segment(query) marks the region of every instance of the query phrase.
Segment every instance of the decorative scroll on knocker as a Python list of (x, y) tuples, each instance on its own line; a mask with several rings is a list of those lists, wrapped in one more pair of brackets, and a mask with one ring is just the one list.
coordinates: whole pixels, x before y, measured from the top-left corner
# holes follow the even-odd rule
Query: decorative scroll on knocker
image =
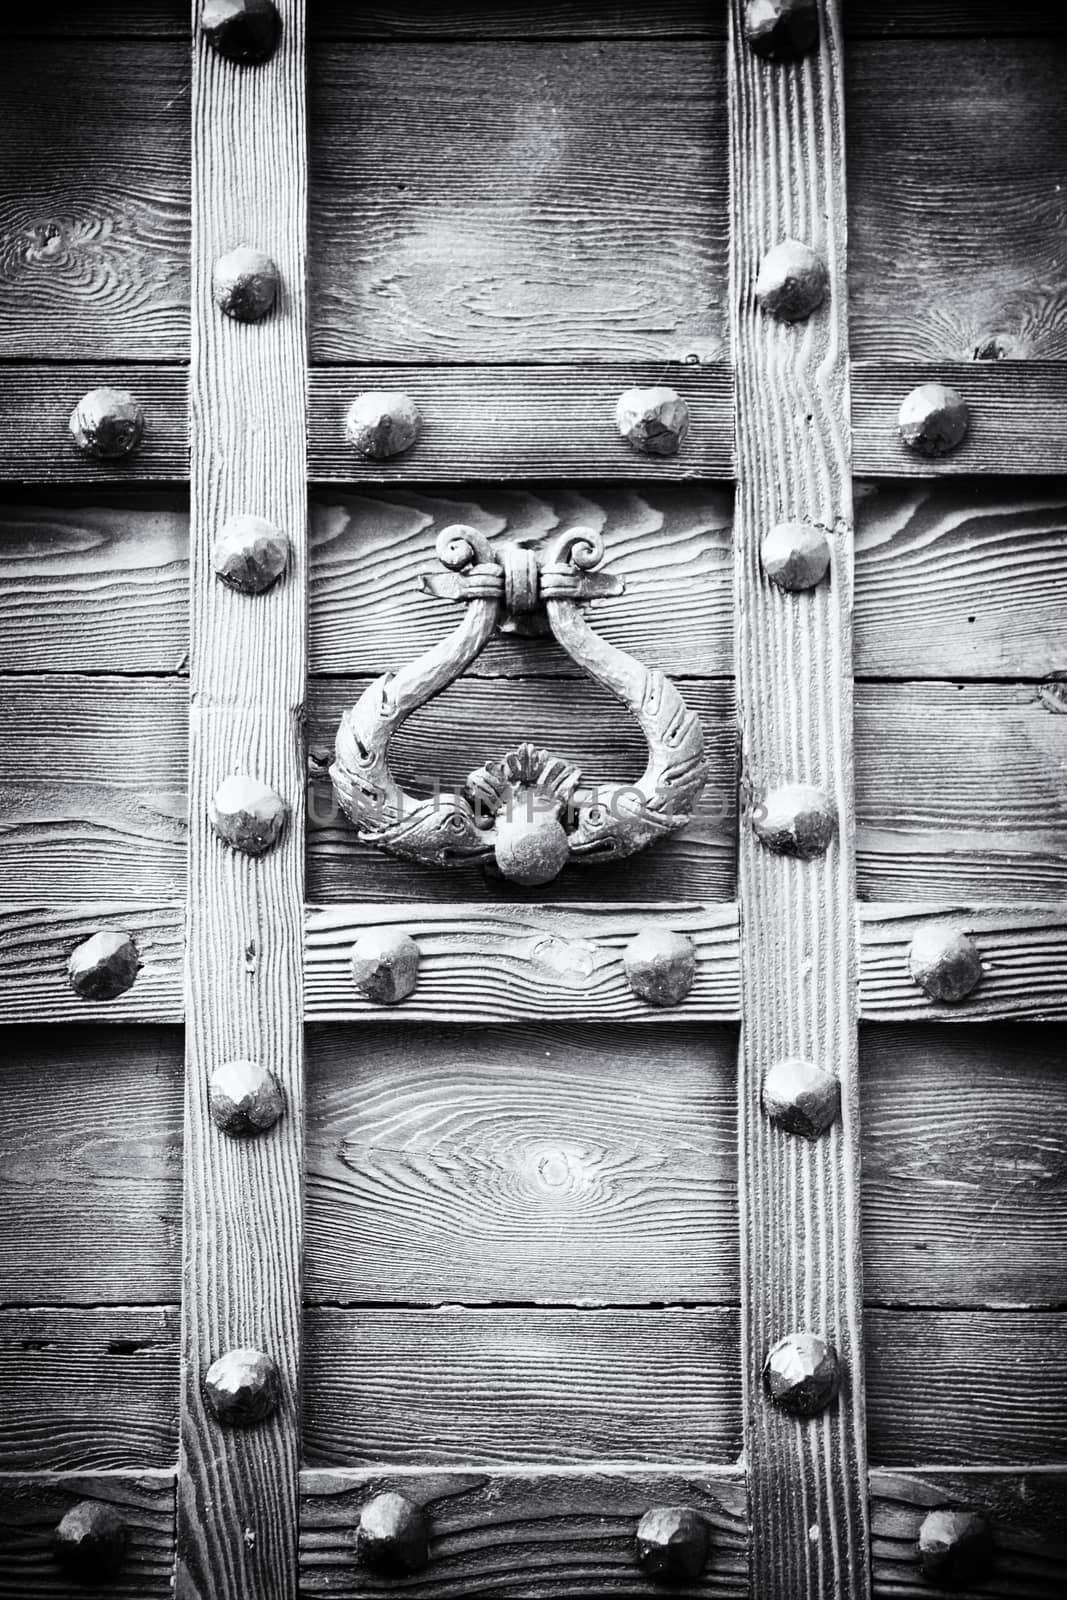
[[(464, 617), (450, 635), (395, 674), (387, 672), (372, 684), (340, 723), (331, 775), (339, 802), (366, 841), (404, 859), (445, 867), (494, 862), (506, 878), (526, 886), (550, 882), (567, 862), (591, 864), (625, 858), (686, 825), (707, 777), (701, 725), (672, 682), (596, 634), (582, 612), (584, 602), (624, 592), (621, 578), (594, 571), (604, 556), (601, 536), (582, 527), (558, 536), (544, 555), (512, 544), (494, 548), (473, 527), (453, 526), (440, 533), (435, 552), (445, 571), (420, 577), (425, 593), (465, 604)], [(644, 774), (633, 783), (586, 783), (578, 767), (551, 751), (526, 742), (470, 773), (462, 787), (421, 800), (404, 792), (387, 763), (390, 740), (410, 715), (453, 683), (478, 657), (497, 628), (510, 622), (521, 632), (539, 619), (583, 672), (609, 690), (635, 718), (647, 741), (649, 755)]]

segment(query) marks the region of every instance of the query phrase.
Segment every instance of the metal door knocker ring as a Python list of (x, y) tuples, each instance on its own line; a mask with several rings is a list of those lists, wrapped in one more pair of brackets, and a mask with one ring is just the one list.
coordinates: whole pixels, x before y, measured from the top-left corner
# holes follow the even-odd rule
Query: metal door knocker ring
[[(377, 678), (341, 720), (331, 775), (337, 799), (365, 841), (402, 858), (445, 867), (494, 862), (505, 877), (524, 886), (553, 880), (568, 860), (580, 864), (620, 860), (687, 825), (707, 775), (701, 724), (670, 679), (603, 639), (585, 620), (584, 602), (623, 593), (623, 580), (595, 570), (605, 554), (600, 534), (580, 527), (557, 537), (545, 554), (508, 543), (494, 550), (477, 529), (455, 525), (440, 532), (435, 555), (446, 572), (421, 575), (421, 588), (434, 597), (464, 603), (464, 616), (451, 634), (400, 670)], [(563, 758), (526, 742), (469, 774), (462, 788), (419, 799), (403, 791), (388, 764), (389, 741), (410, 715), (453, 683), (478, 657), (497, 628), (510, 622), (525, 632), (538, 618), (583, 672), (609, 690), (635, 718), (647, 741), (649, 756), (644, 774), (633, 783), (584, 783), (579, 769)]]

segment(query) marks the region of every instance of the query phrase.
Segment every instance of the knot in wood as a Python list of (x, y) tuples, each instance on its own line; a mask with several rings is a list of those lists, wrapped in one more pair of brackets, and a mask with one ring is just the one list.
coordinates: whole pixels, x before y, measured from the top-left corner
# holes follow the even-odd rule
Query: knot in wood
[(746, 39), (753, 51), (765, 59), (775, 62), (784, 62), (798, 59), (807, 53), (817, 44), (819, 37), (819, 20), (817, 0), (747, 0), (744, 26)]
[(971, 1509), (938, 1508), (929, 1512), (920, 1527), (918, 1542), (920, 1566), (924, 1577), (941, 1588), (968, 1587), (987, 1576), (993, 1559), (993, 1542), (991, 1524), (983, 1514)]
[(82, 455), (101, 460), (119, 460), (129, 455), (141, 441), (144, 429), (144, 414), (133, 394), (126, 390), (102, 386), (86, 393), (71, 412), (69, 427), (74, 448)]
[(416, 987), (421, 953), (415, 941), (400, 928), (376, 927), (364, 930), (353, 943), (350, 959), (350, 969), (355, 988), (372, 1002), (381, 1005), (395, 1005), (407, 998)]
[(351, 404), (345, 417), (345, 429), (347, 437), (361, 455), (368, 459), (383, 460), (400, 454), (411, 448), (416, 441), (421, 423), (421, 416), (414, 402), (407, 394), (400, 392), (368, 391), (356, 397)]
[(761, 843), (774, 853), (807, 860), (824, 854), (835, 836), (837, 824), (836, 813), (827, 795), (817, 787), (795, 783), (768, 791), (759, 805), (752, 811), (752, 826)]
[(811, 1140), (817, 1139), (836, 1120), (840, 1107), (840, 1086), (837, 1077), (812, 1061), (800, 1058), (785, 1058), (774, 1063), (765, 1075), (762, 1088), (762, 1101), (764, 1112), (773, 1123), (784, 1131)]
[(224, 1425), (236, 1427), (252, 1426), (268, 1417), (276, 1408), (281, 1394), (281, 1381), (277, 1365), (270, 1356), (254, 1348), (238, 1348), (225, 1353), (209, 1367), (204, 1380), (205, 1397), (216, 1419)]
[(682, 1506), (660, 1506), (649, 1509), (642, 1517), (637, 1527), (635, 1547), (638, 1564), (655, 1583), (678, 1584), (697, 1580), (706, 1566), (710, 1548), (710, 1531), (706, 1518), (695, 1510)]
[(389, 1491), (377, 1495), (362, 1506), (356, 1530), (355, 1541), (357, 1560), (362, 1564), (383, 1574), (397, 1577), (414, 1574), (425, 1567), (429, 1558), (429, 1531), (424, 1511), (403, 1494)]
[(540, 602), (539, 567), (537, 553), (526, 547), (505, 543), (497, 551), (504, 574), (504, 603), (508, 612), (514, 614), (526, 614), (536, 610)]
[(621, 395), (616, 405), (616, 423), (620, 436), (639, 453), (667, 457), (677, 453), (689, 429), (690, 415), (687, 403), (673, 388), (665, 387), (632, 388)]
[(242, 64), (258, 64), (270, 58), (277, 47), (281, 33), (281, 18), (273, 0), (204, 0), (201, 15), (201, 31), (214, 50), (228, 60)]
[(785, 592), (803, 592), (816, 586), (825, 576), (830, 564), (831, 552), (827, 533), (821, 528), (799, 520), (775, 524), (762, 541), (760, 553), (763, 568), (768, 578)]
[(804, 1332), (793, 1332), (781, 1339), (769, 1352), (764, 1366), (764, 1379), (769, 1395), (775, 1404), (792, 1415), (803, 1418), (814, 1416), (825, 1410), (837, 1395), (840, 1383), (840, 1367), (836, 1350), (818, 1335)]
[(790, 323), (807, 319), (823, 302), (828, 289), (828, 273), (822, 258), (808, 245), (798, 240), (790, 238), (782, 241), (767, 252), (760, 265), (755, 287), (756, 298), (763, 311), (778, 320)]
[(78, 1582), (88, 1585), (113, 1582), (119, 1575), (125, 1559), (128, 1541), (128, 1528), (122, 1517), (112, 1508), (99, 1502), (87, 1500), (73, 1505), (59, 1522), (53, 1537), (53, 1552), (62, 1569)]
[(691, 938), (682, 932), (657, 925), (643, 928), (630, 942), (623, 953), (624, 969), (631, 991), (648, 1004), (659, 1007), (670, 1007), (680, 1004), (691, 991), (695, 979), (697, 964), (695, 947)]
[(916, 931), (909, 946), (908, 961), (911, 976), (931, 999), (952, 1004), (962, 1001), (976, 988), (983, 975), (981, 957), (972, 939), (964, 929), (946, 922), (932, 922), (921, 925)]
[(252, 1060), (238, 1059), (222, 1063), (214, 1069), (209, 1080), (209, 1102), (212, 1119), (219, 1128), (230, 1137), (252, 1137), (271, 1129), (284, 1112), (284, 1094), (276, 1076), (267, 1068)]
[(530, 788), (518, 788), (510, 799), (507, 810), (497, 816), (494, 855), (497, 866), (505, 878), (524, 887), (534, 887), (551, 881), (557, 877), (570, 856), (570, 841), (558, 817), (558, 806), (546, 806), (544, 795)]
[(908, 449), (928, 457), (938, 457), (952, 452), (964, 441), (969, 428), (969, 409), (966, 402), (957, 390), (936, 381), (917, 386), (903, 399), (898, 416), (900, 438)]
[(212, 279), (213, 298), (221, 311), (231, 319), (242, 322), (256, 322), (261, 320), (274, 308), (280, 283), (278, 268), (272, 259), (262, 251), (249, 246), (241, 246), (217, 259), (214, 265)]
[(81, 998), (94, 1001), (108, 1001), (116, 998), (131, 988), (143, 964), (132, 936), (120, 930), (104, 929), (91, 936), (76, 947), (69, 957), (67, 970), (71, 986)]
[(237, 591), (248, 594), (259, 594), (269, 589), (283, 573), (289, 558), (290, 542), (287, 536), (272, 523), (258, 516), (245, 514), (229, 518), (220, 530), (212, 551), (212, 566), (220, 580)]
[(209, 808), (209, 820), (218, 837), (234, 849), (253, 856), (262, 855), (276, 844), (282, 833), (288, 814), (288, 806), (272, 788), (259, 780), (245, 775), (235, 774), (225, 779), (216, 792)]

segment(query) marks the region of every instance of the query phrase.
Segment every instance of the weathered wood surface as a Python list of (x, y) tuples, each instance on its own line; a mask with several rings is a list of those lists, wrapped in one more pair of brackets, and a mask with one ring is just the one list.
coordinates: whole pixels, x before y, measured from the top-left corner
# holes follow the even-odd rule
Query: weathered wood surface
[(987, 1025), (949, 1030), (933, 1026), (869, 1027), (861, 1033), (864, 1285), (868, 1301), (896, 1306), (1055, 1306), (1064, 1302), (1064, 1259), (1067, 1252), (1067, 1130), (1064, 1126), (1064, 1031), (1045, 1026)]
[[(861, 952), (860, 1011), (865, 1020), (975, 1023), (980, 1020), (1011, 1018), (1041, 1021), (1067, 1017), (1067, 915), (1062, 906), (985, 907), (947, 902), (942, 904), (870, 905), (859, 907)], [(956, 1006), (932, 1000), (912, 979), (908, 964), (908, 948), (916, 929), (931, 921), (946, 921), (971, 933), (983, 963), (982, 983)]]
[(747, 1501), (742, 1473), (726, 1470), (658, 1470), (637, 1466), (604, 1470), (544, 1469), (528, 1471), (455, 1472), (305, 1471), (301, 1476), (301, 1582), (304, 1595), (331, 1595), (337, 1600), (390, 1596), (397, 1592), (396, 1580), (359, 1570), (352, 1562), (351, 1532), (363, 1503), (376, 1493), (398, 1489), (423, 1507), (431, 1527), (430, 1564), (424, 1572), (404, 1581), (403, 1592), (419, 1600), (493, 1595), (495, 1600), (634, 1600), (663, 1593), (635, 1564), (634, 1533), (642, 1514), (653, 1505), (682, 1504), (699, 1511), (710, 1524), (711, 1552), (707, 1569), (699, 1580), (671, 1586), (671, 1594), (690, 1600), (700, 1596), (747, 1597)]
[(1053, 360), (1067, 357), (1067, 276), (1063, 271), (1064, 185), (1067, 181), (1067, 119), (1062, 88), (1067, 61), (1067, 43), (1037, 37), (926, 40), (920, 47), (907, 38), (856, 46), (850, 51), (846, 81), (848, 120), (851, 345), (856, 359), (931, 362), (1005, 357)]
[[(180, 1022), (183, 1014), (182, 969), (184, 946), (181, 907), (176, 903), (151, 900), (80, 902), (65, 906), (35, 904), (27, 895), (16, 903), (0, 902), (0, 1024), (65, 1021), (76, 1024), (130, 1022)], [(131, 989), (111, 1001), (89, 1001), (77, 995), (69, 984), (67, 960), (78, 944), (106, 927), (131, 934), (144, 964)]]
[[(627, 905), (618, 909), (465, 905), (458, 911), (446, 905), (408, 905), (364, 911), (359, 905), (313, 908), (307, 919), (306, 1016), (309, 1021), (364, 1019), (448, 1022), (462, 1016), (466, 1021), (591, 1020), (649, 1023), (735, 1018), (739, 1010), (737, 914), (735, 905), (712, 907)], [(632, 992), (623, 967), (624, 948), (641, 931), (652, 926), (688, 933), (697, 951), (697, 969), (691, 994), (671, 1010), (653, 1007)], [(380, 1006), (358, 994), (351, 980), (350, 959), (353, 941), (365, 927), (396, 926), (411, 935), (420, 948), (419, 976), (415, 992), (397, 1007)]]
[(101, 1305), (176, 1301), (180, 1298), (181, 1038), (177, 1029), (97, 1026), (91, 1029), (18, 1028), (4, 1034), (3, 1123), (0, 1133), (0, 1302)]
[(314, 1028), (309, 1035), (305, 1296), (312, 1303), (554, 1302), (559, 1303), (732, 1302), (737, 1300), (736, 1030), (706, 1025), (643, 1030), (602, 1022), (591, 1026)]
[(869, 1451), (872, 1464), (891, 1467), (930, 1463), (987, 1466), (1062, 1462), (1067, 1431), (1067, 1395), (1061, 1380), (1067, 1352), (1067, 1314), (1061, 1311), (891, 1310), (868, 1308), (866, 1315)]
[(490, 8), (476, 0), (442, 6), (438, 0), (401, 0), (397, 3), (362, 5), (356, 10), (344, 0), (320, 0), (309, 19), (312, 42), (346, 39), (457, 38), (507, 39), (596, 37), (600, 38), (723, 37), (725, 30), (722, 6), (702, 0), (664, 0), (652, 10), (641, 0), (624, 0), (606, 5), (595, 0), (545, 0), (533, 6), (528, 0), (499, 0)]
[(1067, 749), (1067, 697), (1061, 685), (930, 683), (862, 683), (856, 685), (856, 793), (858, 888), (861, 899), (942, 901), (957, 897), (985, 901), (1062, 901), (1067, 891), (1067, 791), (1063, 783)]
[(963, 1600), (1060, 1600), (1067, 1586), (1067, 1473), (1035, 1470), (995, 1473), (973, 1470), (958, 1472), (936, 1469), (927, 1473), (870, 1473), (873, 1579), (874, 1600), (930, 1600), (931, 1586), (918, 1570), (917, 1543), (920, 1526), (929, 1509), (965, 1506), (983, 1511), (991, 1521), (994, 1549), (992, 1568), (980, 1583), (952, 1590)]
[[(592, 604), (588, 614), (599, 633), (646, 664), (677, 676), (732, 675), (732, 493), (713, 485), (644, 485), (639, 488), (600, 486), (497, 489), (490, 487), (423, 493), (394, 488), (356, 495), (318, 493), (311, 510), (310, 667), (315, 673), (363, 673), (397, 669), (444, 636), (458, 621), (458, 609), (419, 593), (418, 575), (442, 570), (433, 553), (437, 535), (452, 523), (470, 524), (491, 539), (543, 549), (556, 534), (581, 525), (602, 535), (606, 552), (601, 568), (625, 580), (625, 595)], [(479, 676), (577, 676), (581, 671), (554, 641), (508, 634), (493, 639), (469, 671)]]
[[(739, 1087), (742, 1344), (746, 1456), (752, 1512), (753, 1593), (802, 1600), (863, 1600), (869, 1593), (859, 1219), (859, 1162), (852, 812), (851, 693), (852, 520), (845, 270), (846, 217), (840, 8), (835, 0), (820, 5), (821, 44), (810, 56), (784, 70), (757, 59), (742, 35), (742, 0), (730, 6), (731, 307), (736, 390), (736, 665), (744, 791), (756, 797), (781, 784), (810, 783), (823, 788), (843, 824), (825, 857), (799, 862), (766, 850), (747, 816), (740, 825), (738, 883), (741, 922), (742, 1016)], [(841, 1396), (828, 1412), (804, 1422), (773, 1408), (762, 1380), (767, 1350), (791, 1331), (818, 1332), (837, 1349), (844, 1375)], [(760, 1106), (767, 1065), (788, 1055), (813, 1058), (840, 1079), (841, 1117), (811, 1145), (772, 1126)], [(756, 304), (754, 286), (764, 253), (791, 235), (817, 246), (829, 273), (827, 300), (806, 323), (779, 325)], [(832, 530), (830, 579), (811, 592), (785, 595), (763, 573), (758, 549), (769, 525), (794, 518)]]
[[(187, 374), (178, 366), (96, 363), (33, 364), (15, 363), (0, 365), (0, 481), (57, 484), (187, 480), (189, 472), (186, 407)], [(146, 414), (143, 440), (129, 457), (116, 461), (101, 461), (78, 454), (73, 448), (69, 428), (70, 413), (85, 393), (103, 384), (132, 391)]]
[(1005, 678), (1044, 677), (1067, 673), (1067, 497), (1061, 485), (955, 479), (918, 484), (867, 483), (857, 486), (855, 632), (855, 671), (859, 676)]
[(100, 1308), (0, 1309), (0, 1388), (5, 1400), (0, 1412), (0, 1471), (139, 1471), (173, 1465), (178, 1437), (178, 1315), (176, 1306)]
[(0, 851), (4, 900), (61, 904), (143, 897), (152, 902), (184, 890), (186, 857), (186, 689), (180, 681), (56, 674), (47, 678), (17, 677), (0, 681)]
[(174, 1472), (158, 1470), (123, 1474), (0, 1475), (0, 1600), (84, 1600), (87, 1586), (62, 1572), (51, 1551), (55, 1527), (70, 1508), (86, 1499), (109, 1507), (122, 1518), (129, 1532), (122, 1572), (107, 1585), (106, 1594), (128, 1600), (167, 1600), (172, 1591), (174, 1527)]
[(643, 1310), (483, 1309), (449, 1306), (430, 1310), (342, 1310), (314, 1307), (305, 1312), (304, 1459), (309, 1466), (534, 1464), (608, 1461), (732, 1463), (741, 1446), (737, 1312), (729, 1308), (668, 1308)]
[(51, 37), (58, 34), (66, 38), (103, 36), (154, 37), (179, 37), (187, 42), (189, 35), (189, 8), (186, 0), (95, 0), (89, 7), (81, 0), (54, 0), (46, 9), (8, 8), (0, 22), (0, 35)]

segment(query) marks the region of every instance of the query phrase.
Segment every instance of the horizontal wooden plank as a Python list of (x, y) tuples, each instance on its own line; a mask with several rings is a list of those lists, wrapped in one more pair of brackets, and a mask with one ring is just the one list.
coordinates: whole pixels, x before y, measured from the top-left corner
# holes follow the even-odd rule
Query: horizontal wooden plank
[(636, 1304), (649, 1301), (735, 1302), (737, 1298), (736, 1033), (707, 1025), (640, 1030), (604, 1021), (588, 1027), (470, 1027), (315, 1028), (308, 1033), (308, 1073), (305, 1298), (313, 1302), (508, 1302)]
[(1009, 8), (999, 0), (893, 0), (891, 7), (876, 0), (844, 0), (843, 9), (845, 34), (854, 38), (887, 36), (907, 38), (1015, 35), (1030, 33), (1057, 35), (1067, 32), (1067, 21), (1061, 11), (1044, 0), (1019, 0)]
[(1067, 491), (1061, 483), (1031, 485), (1014, 480), (949, 479), (935, 482), (869, 483), (856, 486), (855, 669), (860, 676), (1008, 678), (1046, 677), (1067, 672)]
[(170, 1471), (142, 1471), (132, 1474), (0, 1475), (0, 1543), (4, 1547), (0, 1568), (0, 1600), (84, 1600), (86, 1586), (63, 1572), (53, 1556), (52, 1541), (56, 1527), (68, 1510), (85, 1499), (107, 1507), (119, 1515), (127, 1528), (128, 1539), (121, 1573), (107, 1584), (107, 1594), (127, 1600), (163, 1600), (172, 1594), (175, 1485)]
[(353, 1600), (396, 1594), (397, 1580), (360, 1569), (352, 1560), (352, 1531), (363, 1503), (377, 1493), (399, 1490), (422, 1507), (430, 1528), (430, 1564), (421, 1574), (404, 1579), (403, 1592), (414, 1600), (449, 1600), (492, 1594), (494, 1600), (586, 1600), (590, 1596), (631, 1600), (664, 1592), (635, 1564), (634, 1539), (637, 1522), (652, 1505), (685, 1505), (699, 1512), (709, 1524), (711, 1549), (707, 1567), (699, 1579), (670, 1586), (672, 1595), (748, 1597), (747, 1500), (742, 1472), (657, 1470), (637, 1466), (618, 1469), (458, 1472), (305, 1471), (301, 1477), (301, 1593)]
[(994, 1542), (990, 1570), (978, 1585), (953, 1588), (965, 1600), (1060, 1600), (1067, 1587), (1067, 1473), (1036, 1470), (994, 1473), (975, 1470), (954, 1473), (938, 1469), (925, 1473), (870, 1473), (873, 1600), (929, 1600), (931, 1585), (919, 1570), (917, 1543), (922, 1521), (931, 1509), (970, 1506), (988, 1517)]
[(47, 678), (13, 677), (0, 681), (0, 858), (4, 900), (59, 904), (142, 898), (153, 902), (183, 893), (186, 867), (186, 790), (188, 689), (181, 680), (91, 677), (59, 674)]
[[(454, 490), (426, 494), (396, 488), (358, 495), (316, 495), (311, 515), (310, 668), (315, 673), (394, 671), (454, 627), (458, 610), (419, 593), (419, 573), (441, 571), (433, 550), (438, 533), (454, 522), (474, 526), (488, 537), (540, 549), (564, 529), (579, 526), (597, 529), (606, 544), (602, 570), (617, 574), (627, 584), (624, 596), (590, 605), (590, 619), (603, 636), (647, 664), (673, 674), (731, 675), (732, 671), (732, 495), (718, 485), (642, 485), (640, 489), (616, 486)], [(580, 671), (554, 640), (502, 634), (492, 641), (469, 672), (489, 676), (574, 676)]]
[[(1067, 279), (1062, 268), (1063, 187), (1067, 180), (1067, 125), (1062, 92), (1067, 42), (1046, 38), (958, 38), (925, 41), (887, 40), (852, 46), (847, 77), (850, 337), (856, 360), (968, 362), (983, 356), (1055, 360), (1067, 357)], [(982, 449), (986, 418), (978, 413), (975, 448)], [(992, 418), (989, 448), (995, 448), (1000, 429)]]
[(545, 0), (533, 6), (526, 0), (499, 0), (490, 8), (476, 0), (442, 6), (438, 0), (397, 0), (389, 5), (367, 4), (354, 8), (344, 0), (320, 0), (309, 16), (311, 41), (392, 38), (437, 38), (444, 40), (463, 38), (550, 38), (594, 36), (599, 38), (718, 37), (725, 36), (725, 11), (717, 5), (708, 5), (706, 0), (664, 0), (652, 10), (641, 0), (623, 0), (607, 4), (591, 0)]
[(865, 1314), (868, 1437), (871, 1463), (894, 1468), (929, 1463), (998, 1466), (1025, 1462), (1035, 1465), (1062, 1461), (1067, 1437), (1067, 1394), (1061, 1381), (1067, 1350), (1067, 1313), (1039, 1311), (891, 1310), (870, 1307)]
[[(636, 726), (607, 692), (586, 680), (509, 680), (504, 685), (483, 679), (462, 680), (413, 716), (389, 750), (392, 767), (400, 782), (429, 795), (436, 779), (446, 786), (463, 781), (470, 771), (527, 739), (542, 743), (582, 767), (588, 781), (623, 781), (643, 771), (648, 752)], [(572, 902), (706, 900), (730, 900), (734, 890), (736, 821), (737, 739), (732, 683), (697, 679), (682, 684), (687, 701), (702, 715), (710, 770), (707, 785), (689, 828), (614, 867), (567, 867), (553, 886), (553, 897)], [(354, 827), (337, 807), (327, 772), (341, 715), (360, 695), (368, 680), (335, 678), (310, 682), (308, 739), (310, 754), (308, 896), (313, 901), (484, 901), (498, 897), (508, 901), (544, 899), (545, 890), (524, 891), (473, 866), (454, 869), (417, 867), (359, 843)]]
[(47, 8), (8, 8), (0, 21), (0, 35), (49, 37), (60, 35), (65, 38), (127, 35), (132, 38), (171, 36), (189, 38), (189, 10), (185, 0), (95, 0), (90, 7), (82, 0), (54, 0)]
[[(859, 906), (861, 952), (860, 975), (860, 1014), (866, 1021), (928, 1021), (969, 1023), (1004, 1018), (1038, 1021), (1067, 1018), (1067, 908), (1019, 905), (1010, 907), (926, 903), (906, 905), (873, 904)], [(948, 1004), (932, 1000), (912, 979), (908, 964), (908, 949), (915, 932), (926, 923), (947, 921), (971, 934), (984, 965), (981, 983), (962, 1003)]]
[[(358, 905), (315, 908), (309, 913), (306, 937), (306, 1017), (310, 1021), (374, 1018), (447, 1023), (455, 1019), (496, 1023), (538, 1019), (652, 1023), (728, 1019), (739, 1015), (739, 963), (736, 906), (651, 906), (597, 907), (466, 905), (460, 910), (429, 904), (364, 910)], [(687, 933), (697, 952), (697, 969), (692, 991), (678, 1006), (667, 1009), (651, 1006), (632, 992), (623, 967), (624, 948), (642, 929), (656, 927)], [(351, 980), (350, 958), (353, 941), (365, 927), (403, 928), (419, 945), (420, 959), (417, 989), (399, 1006), (379, 1006), (357, 993)]]
[(1061, 901), (1067, 893), (1067, 721), (1067, 702), (1056, 687), (1037, 684), (885, 683), (857, 683), (855, 694), (855, 743), (858, 895), (861, 899), (938, 901), (958, 897), (980, 901)]
[(178, 1029), (97, 1026), (93, 1028), (16, 1028), (5, 1033), (4, 1118), (0, 1136), (0, 1301), (58, 1304), (125, 1304), (137, 1301), (174, 1302), (180, 1298), (180, 1205), (182, 1037)]
[(151, 40), (142, 36), (127, 42), (56, 39), (10, 42), (0, 56), (0, 96), (6, 112), (0, 127), (0, 163), (5, 175), (0, 207), (0, 353), (3, 359), (181, 360), (187, 355), (189, 335), (189, 53), (182, 41)]
[(1031, 1025), (985, 1025), (947, 1030), (931, 1025), (865, 1028), (861, 1034), (864, 1286), (868, 1300), (894, 1305), (1058, 1305), (1065, 1299), (1064, 1259), (1067, 1254), (1067, 1128), (1063, 1127), (1065, 1030)]
[(178, 1307), (135, 1307), (0, 1309), (0, 1388), (5, 1398), (0, 1414), (0, 1471), (36, 1470), (89, 1472), (170, 1467), (177, 1452)]
[(308, 1466), (559, 1464), (603, 1459), (731, 1464), (741, 1448), (738, 1314), (731, 1309), (583, 1310), (441, 1308), (429, 1311), (375, 1309), (354, 1311), (315, 1307), (305, 1312), (304, 1448)]
[[(93, 1023), (103, 1022), (180, 1023), (183, 1014), (182, 969), (184, 950), (183, 911), (179, 901), (157, 902), (145, 899), (134, 901), (75, 902), (66, 906), (0, 902), (0, 1024), (56, 1022)], [(90, 1001), (74, 993), (68, 979), (67, 964), (72, 951), (87, 938), (108, 927), (131, 935), (144, 965), (131, 988), (111, 1001)]]
[[(99, 361), (92, 363), (43, 365), (12, 363), (0, 365), (0, 481), (55, 484), (188, 480), (186, 373), (182, 366), (120, 365)], [(132, 391), (145, 413), (144, 438), (130, 456), (118, 461), (101, 461), (80, 455), (73, 448), (69, 431), (70, 413), (85, 393), (103, 385)]]

